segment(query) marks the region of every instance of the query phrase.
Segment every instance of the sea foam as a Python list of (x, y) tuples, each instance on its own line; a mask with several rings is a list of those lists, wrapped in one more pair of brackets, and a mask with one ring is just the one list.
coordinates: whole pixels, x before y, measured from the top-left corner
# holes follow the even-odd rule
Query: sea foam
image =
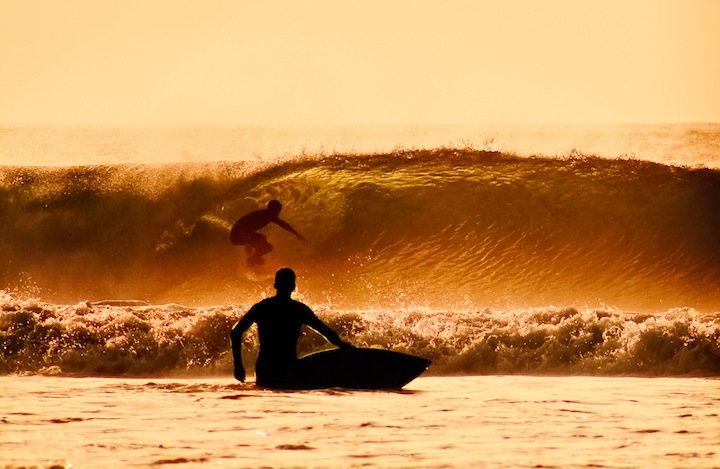
[[(343, 336), (357, 346), (386, 348), (422, 356), (434, 361), (428, 373), (438, 375), (484, 374), (640, 375), (645, 376), (716, 376), (720, 374), (720, 314), (710, 315), (687, 309), (679, 309), (653, 314), (642, 314), (619, 311), (548, 307), (505, 311), (487, 309), (479, 311), (431, 310), (426, 308), (338, 311), (323, 305), (315, 305), (318, 315)], [(240, 305), (194, 308), (179, 305), (111, 306), (85, 302), (74, 305), (56, 305), (18, 298), (5, 292), (0, 315), (0, 372), (95, 376), (147, 376), (232, 374), (232, 362), (229, 343), (230, 329), (250, 305)], [(299, 354), (331, 346), (321, 337), (306, 329), (300, 341)], [(245, 359), (251, 371), (257, 352), (257, 337), (254, 328), (244, 337)]]

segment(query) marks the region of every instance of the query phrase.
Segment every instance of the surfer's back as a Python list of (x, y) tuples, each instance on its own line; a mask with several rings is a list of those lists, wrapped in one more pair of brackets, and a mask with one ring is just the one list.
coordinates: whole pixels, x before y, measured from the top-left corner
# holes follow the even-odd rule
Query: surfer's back
[(275, 296), (261, 301), (252, 307), (249, 314), (253, 314), (253, 320), (257, 323), (260, 348), (257, 365), (261, 368), (265, 365), (270, 366), (286, 365), (296, 360), (297, 344), (302, 325), (310, 322), (314, 316), (310, 308), (302, 303), (292, 299)]

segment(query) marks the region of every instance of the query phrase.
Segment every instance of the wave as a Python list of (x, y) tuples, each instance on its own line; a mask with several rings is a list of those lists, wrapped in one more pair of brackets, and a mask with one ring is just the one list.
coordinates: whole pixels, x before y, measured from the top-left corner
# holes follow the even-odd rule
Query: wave
[[(609, 310), (581, 310), (574, 308), (541, 308), (499, 311), (487, 309), (479, 311), (431, 310), (427, 309), (339, 311), (321, 305), (317, 310), (319, 316), (357, 346), (387, 348), (426, 357), (434, 361), (428, 373), (436, 375), (489, 374), (635, 375), (640, 376), (720, 376), (720, 314), (708, 315), (684, 308), (651, 315)], [(0, 373), (31, 373), (52, 375), (99, 376), (232, 375), (232, 360), (229, 344), (229, 330), (249, 305), (197, 308), (174, 305), (120, 306), (85, 302), (74, 305), (54, 305), (15, 297), (5, 292), (0, 295)], [(300, 354), (329, 346), (316, 334), (306, 330), (300, 342)], [(257, 351), (257, 336), (253, 327), (245, 337), (247, 368), (252, 370)]]
[[(0, 167), (0, 281), (7, 291), (19, 292), (57, 304), (108, 298), (138, 298), (154, 303), (184, 303), (197, 306), (248, 302), (266, 294), (274, 267), (289, 265), (297, 270), (302, 295), (315, 304), (329, 304), (345, 310), (423, 305), (431, 308), (480, 309), (487, 307), (505, 310), (556, 304), (581, 307), (612, 307), (641, 312), (687, 307), (703, 311), (720, 311), (720, 171), (706, 168), (685, 168), (629, 159), (610, 159), (574, 154), (564, 158), (526, 157), (467, 149), (404, 150), (390, 154), (317, 156), (263, 164), (217, 162), (203, 164), (94, 166), (58, 168)], [(275, 248), (262, 275), (247, 270), (242, 249), (227, 242), (230, 225), (240, 216), (265, 205), (271, 199), (279, 199), (285, 206), (281, 215), (309, 240), (302, 244), (281, 229), (270, 227), (264, 231)]]

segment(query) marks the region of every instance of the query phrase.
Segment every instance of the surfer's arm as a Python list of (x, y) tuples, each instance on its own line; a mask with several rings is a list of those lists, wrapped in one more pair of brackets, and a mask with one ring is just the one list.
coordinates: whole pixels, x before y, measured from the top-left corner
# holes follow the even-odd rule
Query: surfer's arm
[(272, 221), (276, 224), (287, 231), (295, 235), (298, 239), (302, 240), (306, 239), (301, 235), (289, 224), (283, 220), (279, 218), (277, 218)]
[(236, 323), (231, 332), (231, 343), (234, 365), (234, 377), (241, 382), (245, 380), (245, 371), (242, 362), (242, 336), (247, 329), (255, 322), (255, 312), (251, 307), (251, 310), (247, 313)]
[(310, 312), (306, 322), (307, 325), (322, 335), (331, 343), (340, 348), (352, 348), (353, 345), (341, 339), (338, 334), (318, 318), (314, 313)]

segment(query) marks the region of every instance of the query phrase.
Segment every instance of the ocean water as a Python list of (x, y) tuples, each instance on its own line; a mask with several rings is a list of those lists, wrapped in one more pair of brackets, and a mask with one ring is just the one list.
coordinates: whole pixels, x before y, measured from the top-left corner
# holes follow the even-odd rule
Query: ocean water
[(295, 467), (445, 468), (450, 467), (567, 467), (571, 468), (608, 467), (712, 468), (718, 466), (720, 435), (718, 379), (477, 376), (467, 377), (419, 378), (401, 392), (357, 392), (337, 390), (297, 392), (261, 391), (226, 378), (180, 379), (62, 378), (2, 377), (4, 406), (0, 420), (0, 452), (6, 467), (194, 468)]
[[(8, 467), (639, 467), (720, 467), (717, 408), (720, 356), (720, 124), (672, 126), (304, 129), (146, 130), (2, 129), (0, 136), (0, 461)], [(292, 266), (299, 274), (296, 296), (355, 345), (388, 348), (432, 359), (430, 370), (402, 392), (374, 393), (335, 390), (285, 393), (267, 391), (233, 381), (228, 335), (231, 326), (255, 302), (272, 293), (272, 274), (279, 267)], [(274, 226), (264, 230), (274, 247), (263, 270), (247, 270), (243, 250), (229, 243), (229, 227), (240, 216), (276, 198), (284, 204), (281, 215), (308, 239), (304, 243)], [(300, 354), (328, 346), (320, 337), (306, 330), (299, 347)], [(246, 368), (252, 373), (258, 340), (253, 330), (246, 337)]]

